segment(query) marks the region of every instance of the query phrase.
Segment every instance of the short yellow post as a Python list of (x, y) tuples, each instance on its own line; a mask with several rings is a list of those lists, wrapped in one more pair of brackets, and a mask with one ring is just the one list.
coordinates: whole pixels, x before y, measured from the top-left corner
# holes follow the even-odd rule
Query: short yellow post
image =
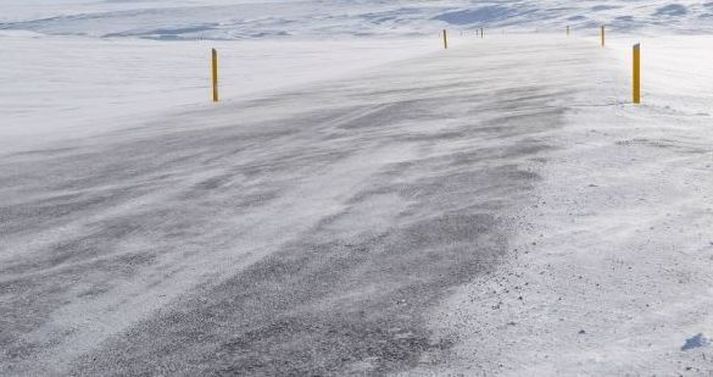
[(448, 46), (447, 33), (446, 29), (443, 29), (443, 37), (444, 49), (448, 49)]
[(212, 98), (214, 102), (219, 102), (218, 87), (218, 58), (217, 51), (214, 47), (212, 50)]
[(641, 104), (641, 73), (640, 66), (641, 60), (640, 47), (640, 43), (633, 46), (633, 104)]
[(601, 28), (601, 33), (600, 31), (601, 37), (601, 47), (605, 47), (605, 26), (602, 25)]

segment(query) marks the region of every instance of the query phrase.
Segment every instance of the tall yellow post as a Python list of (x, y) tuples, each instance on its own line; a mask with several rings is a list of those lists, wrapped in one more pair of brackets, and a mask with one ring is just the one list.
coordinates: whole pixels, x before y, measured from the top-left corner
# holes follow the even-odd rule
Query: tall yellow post
[(633, 46), (633, 104), (641, 104), (641, 73), (640, 66), (641, 60), (640, 47), (640, 43)]
[(605, 47), (605, 26), (602, 25), (601, 28), (601, 33), (600, 31), (601, 37), (601, 47)]
[(218, 58), (217, 51), (214, 47), (212, 50), (212, 98), (214, 102), (219, 102), (218, 87)]
[(448, 46), (447, 33), (446, 29), (443, 29), (443, 37), (444, 49), (448, 49)]

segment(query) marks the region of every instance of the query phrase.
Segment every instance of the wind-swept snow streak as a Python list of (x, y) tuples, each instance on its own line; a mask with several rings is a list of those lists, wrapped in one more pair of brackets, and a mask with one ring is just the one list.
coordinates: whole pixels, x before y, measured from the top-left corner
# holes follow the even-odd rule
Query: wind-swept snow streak
[[(55, 147), (5, 155), (0, 166), (1, 263), (2, 373), (97, 375), (154, 374), (187, 375), (228, 374), (245, 375), (383, 373), (415, 367), (427, 357), (437, 363), (458, 339), (433, 335), (425, 314), (453, 288), (494, 270), (509, 250), (515, 229), (512, 215), (527, 205), (553, 147), (550, 137), (564, 125), (570, 96), (582, 90), (581, 76), (599, 69), (599, 50), (585, 43), (552, 38), (547, 41), (513, 37), (473, 44), (375, 69), (358, 77), (286, 91), (252, 101), (235, 101), (210, 109), (180, 113), (157, 122), (96, 137), (82, 143), (57, 143)], [(526, 67), (538, 67), (537, 76)]]
[(613, 40), (599, 62), (618, 69), (614, 72), (593, 68), (582, 79), (583, 90), (571, 94), (572, 111), (567, 112), (565, 126), (547, 136), (548, 142), (557, 147), (546, 154), (548, 161), (539, 171), (542, 179), (531, 193), (532, 203), (517, 215), (519, 226), (509, 244), (517, 252), (492, 275), (483, 276), (462, 287), (432, 312), (430, 327), (441, 337), (455, 336), (461, 341), (452, 349), (447, 361), (436, 366), (424, 365), (403, 375), (414, 376), (451, 375), (543, 376), (706, 375), (713, 373), (710, 346), (713, 274), (713, 196), (711, 109), (713, 74), (705, 62), (710, 54), (699, 47), (711, 43), (711, 38), (674, 37), (644, 40), (644, 105), (630, 106), (630, 40)]

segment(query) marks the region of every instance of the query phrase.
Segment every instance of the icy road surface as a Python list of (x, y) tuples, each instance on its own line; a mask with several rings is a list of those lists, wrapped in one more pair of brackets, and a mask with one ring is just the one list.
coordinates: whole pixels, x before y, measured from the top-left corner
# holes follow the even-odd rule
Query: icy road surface
[(710, 114), (670, 101), (677, 92), (650, 96), (651, 103), (636, 109), (628, 104), (628, 64), (624, 47), (599, 49), (595, 41), (541, 36), (500, 36), (372, 69), (355, 76), (186, 111), (79, 141), (55, 141), (52, 146), (2, 154), (0, 168), (0, 375), (346, 375), (350, 374), (463, 375), (598, 375), (700, 373), (713, 370), (708, 348), (680, 351), (687, 337), (711, 331), (711, 197)]

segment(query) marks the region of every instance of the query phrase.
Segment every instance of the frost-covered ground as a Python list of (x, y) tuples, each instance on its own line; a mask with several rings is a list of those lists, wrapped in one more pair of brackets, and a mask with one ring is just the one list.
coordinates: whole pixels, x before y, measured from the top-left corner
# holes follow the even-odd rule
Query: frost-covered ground
[[(621, 32), (660, 33), (659, 19), (686, 33), (700, 28), (711, 4), (699, 2), (456, 2), (287, 2), (262, 3), (206, 1), (65, 1), (3, 2), (0, 43), (0, 375), (504, 375), (707, 375), (713, 373), (713, 355), (710, 350), (713, 268), (712, 130), (713, 74), (708, 64), (713, 36), (690, 35), (642, 38)], [(570, 39), (563, 36), (562, 26), (583, 13), (594, 23), (632, 15), (602, 50), (583, 19)], [(644, 105), (629, 105), (630, 47), (641, 40), (644, 50)], [(221, 53), (223, 103), (209, 104), (207, 51), (215, 45)], [(488, 28), (484, 41), (458, 32), (479, 24), (500, 25), (517, 22), (521, 30), (559, 29), (557, 34), (520, 34)], [(451, 49), (443, 52), (436, 30), (451, 23)], [(536, 6), (537, 17), (511, 13)], [(392, 19), (372, 21), (390, 10)], [(362, 38), (384, 32), (391, 37)], [(510, 7), (499, 20), (500, 7)]]

